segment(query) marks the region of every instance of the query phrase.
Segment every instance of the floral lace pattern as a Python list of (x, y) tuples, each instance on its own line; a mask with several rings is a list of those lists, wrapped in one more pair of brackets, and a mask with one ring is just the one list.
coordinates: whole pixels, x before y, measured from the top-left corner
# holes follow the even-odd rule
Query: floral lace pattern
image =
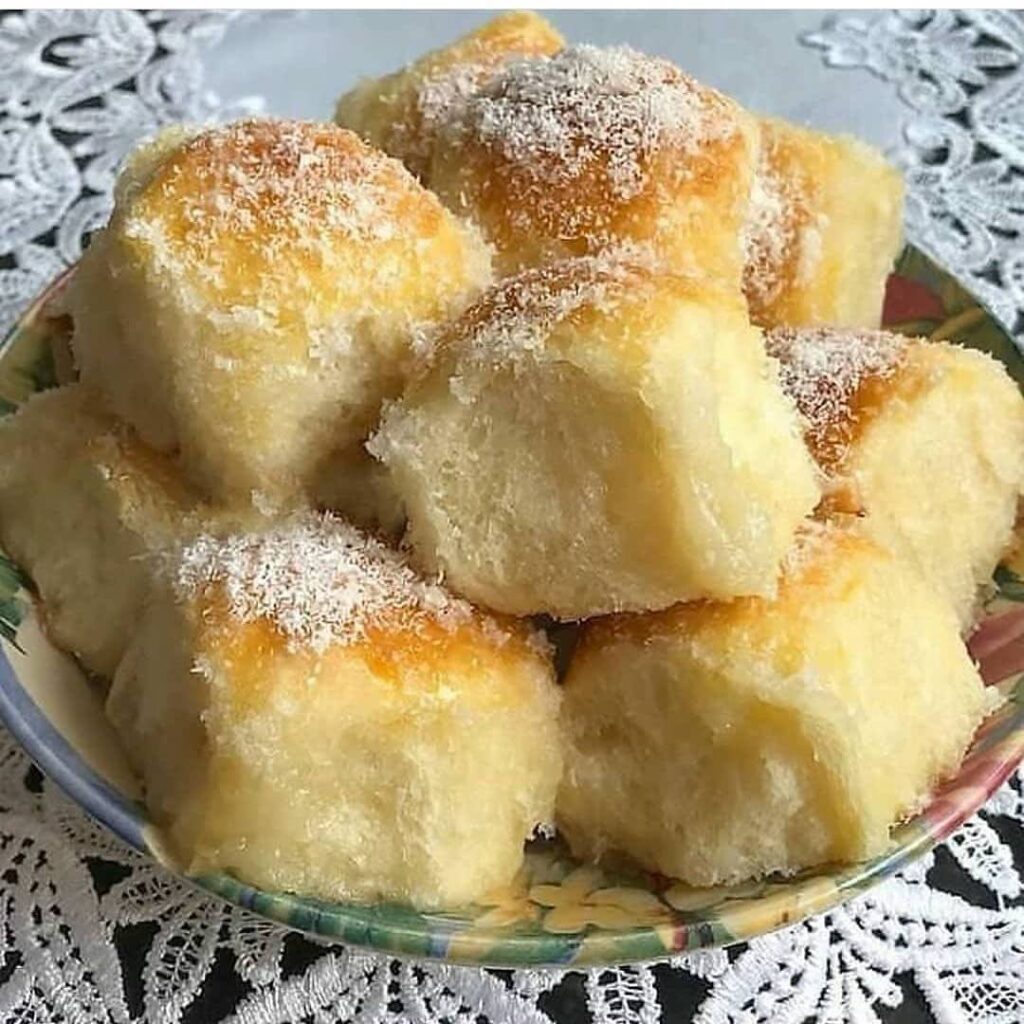
[[(656, 965), (586, 972), (490, 971), (417, 961), (402, 962), (303, 938), (204, 896), (137, 855), (95, 825), (38, 773), (5, 732), (0, 734), (0, 1017), (19, 1022), (229, 1021), (244, 1024), (524, 1021), (652, 1022), (692, 1013), (699, 1024), (879, 1023), (915, 989), (938, 1024), (1015, 1024), (1024, 1018), (1024, 903), (1019, 858), (1024, 800), (1017, 778), (935, 853), (837, 911), (728, 951), (703, 952)], [(38, 290), (80, 254), (83, 236), (107, 217), (114, 170), (132, 143), (167, 122), (213, 118), (254, 107), (252, 100), (226, 106), (202, 86), (202, 55), (219, 37), (232, 15), (109, 11), (35, 12), (0, 19), (0, 331), (4, 331)], [(915, 242), (962, 277), (1018, 335), (1024, 327), (1024, 249), (1018, 240), (1024, 217), (1024, 20), (1010, 13), (913, 13), (844, 16), (805, 39), (836, 67), (865, 68), (891, 82), (910, 107), (903, 147), (894, 155), (908, 173), (908, 227)]]
[(863, 68), (893, 84), (911, 111), (903, 126), (904, 143), (892, 156), (905, 173), (907, 184), (907, 230), (912, 241), (942, 265), (951, 269), (1019, 338), (1024, 337), (1024, 132), (1024, 17), (1017, 11), (913, 11), (837, 18), (802, 41), (822, 50), (826, 63), (837, 68)]
[(935, 855), (836, 911), (728, 951), (703, 951), (656, 965), (578, 972), (534, 971), (499, 972), (418, 961), (401, 962), (304, 938), (198, 893), (94, 825), (30, 764), (6, 733), (0, 739), (0, 865), (3, 932), (0, 1013), (19, 1022), (143, 1020), (157, 1024), (216, 1020), (240, 1024), (476, 1022), (591, 1020), (605, 1024), (658, 1021), (666, 988), (683, 984), (699, 994), (697, 1024), (751, 1024), (763, 1022), (876, 1022), (902, 1002), (907, 981), (921, 992), (937, 1022), (971, 1021), (1014, 1024), (1024, 1018), (1024, 907), (1020, 906), (1021, 883), (1004, 830), (1024, 827), (1024, 797), (1019, 782), (1011, 782), (936, 855), (954, 862), (946, 873), (978, 888), (973, 902), (934, 886)]
[(169, 14), (82, 10), (78, 11), (37, 11), (7, 15), (0, 24), (0, 242), (0, 334), (5, 333), (28, 300), (80, 255), (85, 236), (108, 219), (115, 172), (128, 151), (140, 140), (167, 124), (229, 116), (254, 107), (254, 100), (242, 100), (227, 107), (202, 86), (200, 51), (218, 41), (232, 16), (212, 13)]

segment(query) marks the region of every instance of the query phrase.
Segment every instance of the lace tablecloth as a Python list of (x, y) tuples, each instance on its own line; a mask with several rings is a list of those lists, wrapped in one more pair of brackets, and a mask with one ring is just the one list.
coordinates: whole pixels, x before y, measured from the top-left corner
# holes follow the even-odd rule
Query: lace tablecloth
[[(959, 1024), (1020, 1024), (1024, 1019), (1024, 798), (1018, 776), (933, 856), (837, 911), (741, 947), (692, 955), (656, 965), (587, 972), (488, 971), (389, 959), (308, 940), (213, 901), (138, 857), (93, 824), (38, 773), (5, 732), (0, 734), (0, 1020), (43, 1024), (136, 1021), (259, 1024), (359, 1022), (642, 1022), (694, 1020), (703, 1024), (829, 1024), (899, 1020)], [(80, 253), (84, 236), (107, 217), (115, 168), (133, 141), (168, 122), (230, 116), (258, 101), (221, 102), (204, 87), (203, 59), (225, 30), (230, 14), (83, 12), (10, 13), (0, 19), (0, 330), (5, 330), (37, 291)], [(869, 72), (890, 84), (907, 106), (901, 142), (892, 155), (908, 175), (908, 231), (916, 243), (953, 270), (1024, 340), (1024, 19), (1010, 12), (915, 13), (840, 16), (802, 39), (855, 90)]]

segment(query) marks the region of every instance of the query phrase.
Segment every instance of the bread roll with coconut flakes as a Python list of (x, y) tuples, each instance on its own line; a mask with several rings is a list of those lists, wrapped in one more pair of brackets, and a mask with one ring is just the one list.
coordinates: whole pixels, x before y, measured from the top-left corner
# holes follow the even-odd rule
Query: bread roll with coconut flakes
[(753, 321), (762, 326), (830, 326), (876, 328), (880, 325), (886, 279), (902, 245), (903, 182), (899, 173), (875, 149), (850, 136), (829, 136), (773, 118), (760, 121), (760, 157), (743, 234), (745, 252), (744, 285)]
[(122, 174), (111, 222), (87, 250), (70, 286), (69, 308), (74, 321), (74, 346), (83, 384), (157, 450), (178, 453), (187, 477), (218, 502), (279, 506), (304, 501), (325, 460), (364, 441), (384, 399), (399, 392), (424, 331), (457, 309), (489, 276), (484, 247), (399, 165), (338, 126), (268, 119), (243, 121), (186, 137), (177, 130), (138, 153)]
[(106, 708), (145, 784), (147, 804), (189, 872), (229, 871), (254, 885), (328, 900), (407, 903), (422, 910), (457, 907), (511, 881), (522, 863), (524, 842), (538, 824), (549, 822), (562, 763), (556, 727), (559, 697), (547, 648), (522, 624), (487, 617), (412, 572), (397, 555), (330, 516), (286, 520), (259, 532), (194, 539), (170, 562), (116, 677)]
[(534, 57), (511, 63), (455, 107), (438, 128), (439, 141), (426, 181), (454, 211), (473, 220), (496, 250), (496, 268), (503, 273), (626, 244), (654, 250), (673, 271), (702, 274), (738, 289), (744, 261), (739, 237), (746, 215), (757, 156), (757, 121), (727, 97), (693, 80), (667, 61), (646, 56), (626, 47), (574, 46), (551, 57)]
[(776, 872), (787, 874), (826, 862), (854, 861), (885, 852), (892, 823), (918, 808), (936, 782), (956, 768), (978, 724), (993, 705), (961, 640), (953, 612), (912, 567), (856, 533), (828, 526), (805, 533), (792, 555), (777, 597), (694, 603), (647, 615), (611, 617), (586, 624), (565, 681), (562, 717), (567, 766), (558, 799), (558, 823), (577, 856), (596, 860), (613, 851), (629, 855), (646, 868), (700, 886), (727, 884)]
[(434, 363), (387, 412), (369, 448), (385, 463), (409, 518), (407, 538), (424, 570), (442, 574), (456, 591), (482, 604), (516, 615), (544, 612), (567, 620), (616, 610), (664, 607), (682, 599), (773, 592), (780, 562), (800, 521), (819, 500), (816, 472), (800, 438), (798, 420), (738, 292), (619, 259), (587, 257), (522, 273), (495, 286), (440, 336)]
[(828, 478), (829, 506), (841, 512), (866, 512), (864, 528), (875, 540), (912, 561), (932, 585), (952, 603), (964, 627), (971, 623), (979, 587), (986, 583), (1010, 543), (1024, 480), (1024, 403), (1018, 387), (998, 361), (980, 351), (877, 331), (820, 330), (777, 330), (766, 334), (769, 351), (780, 360), (782, 384), (803, 415), (808, 446)]
[(358, 133), (365, 140), (404, 162), (408, 168), (421, 177), (427, 173), (436, 146), (438, 125), (450, 116), (452, 109), (493, 77), (496, 72), (515, 59), (554, 54), (565, 45), (562, 36), (544, 19), (533, 12), (505, 12), (442, 48), (430, 52), (398, 72), (364, 81), (338, 99), (335, 122)]

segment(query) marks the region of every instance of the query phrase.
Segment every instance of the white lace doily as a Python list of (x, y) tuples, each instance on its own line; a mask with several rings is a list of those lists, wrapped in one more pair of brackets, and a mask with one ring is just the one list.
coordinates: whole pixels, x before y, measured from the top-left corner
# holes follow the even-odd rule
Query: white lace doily
[[(704, 953), (653, 966), (589, 972), (498, 972), (392, 960), (302, 938), (209, 899), (147, 862), (94, 825), (35, 770), (6, 733), (0, 732), (0, 1019), (10, 1022), (236, 1022), (240, 1024), (328, 1024), (332, 1022), (645, 1022), (692, 1018), (701, 1024), (866, 1024), (885, 1020), (908, 998), (920, 1001), (937, 1024), (1019, 1024), (1024, 1018), (1024, 802), (1019, 781), (1013, 781), (934, 855), (838, 911), (736, 949)], [(5, 330), (36, 292), (81, 251), (82, 236), (106, 218), (114, 170), (132, 142), (167, 122), (224, 116), (227, 108), (203, 88), (202, 54), (219, 36), (231, 15), (80, 11), (6, 15), (0, 22), (0, 330)], [(835, 68), (864, 68), (890, 81), (908, 105), (904, 146), (893, 155), (908, 173), (908, 222), (913, 240), (961, 276), (1019, 336), (1024, 323), (1024, 22), (1017, 14), (944, 12), (845, 16), (805, 39)], [(229, 110), (252, 109), (253, 101), (241, 101)]]
[(904, 144), (891, 155), (904, 171), (907, 182), (907, 229), (912, 240), (940, 264), (954, 272), (1020, 338), (1024, 332), (1024, 41), (1024, 18), (1019, 11), (919, 11), (842, 17), (803, 39), (806, 44), (821, 48), (827, 65), (837, 68), (864, 68), (891, 83), (911, 110), (903, 126)]

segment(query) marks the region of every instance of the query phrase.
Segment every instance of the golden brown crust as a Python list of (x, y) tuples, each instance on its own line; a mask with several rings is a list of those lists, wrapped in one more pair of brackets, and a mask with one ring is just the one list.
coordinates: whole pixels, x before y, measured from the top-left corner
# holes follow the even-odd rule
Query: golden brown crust
[(194, 136), (165, 158), (130, 206), (129, 236), (147, 239), (167, 262), (187, 270), (196, 287), (210, 300), (258, 307), (262, 302), (269, 314), (288, 319), (286, 288), (273, 287), (273, 302), (264, 302), (270, 285), (280, 281), (284, 266), (293, 285), (296, 310), (329, 285), (339, 257), (353, 246), (387, 242), (401, 231), (409, 236), (431, 237), (442, 231), (445, 213), (434, 197), (420, 188), (400, 163), (368, 147), (355, 134), (329, 124), (267, 120), (241, 121)]
[(473, 92), (513, 58), (552, 55), (564, 46), (564, 39), (547, 21), (532, 12), (505, 12), (447, 46), (431, 52), (398, 72), (361, 84), (338, 100), (335, 121), (359, 133), (363, 138), (404, 162), (411, 171), (422, 176), (428, 169), (435, 144), (438, 124), (447, 116), (451, 107)]
[[(500, 626), (488, 623), (480, 612), (457, 627), (449, 627), (422, 613), (403, 626), (372, 625), (358, 641), (340, 643), (321, 652), (296, 650), (278, 624), (266, 616), (243, 622), (232, 612), (220, 587), (202, 595), (193, 613), (200, 625), (198, 656), (210, 653), (230, 668), (228, 696), (237, 712), (265, 708), (277, 685), (272, 668), (286, 652), (296, 665), (301, 662), (306, 666), (298, 677), (330, 676), (333, 662), (360, 660), (375, 680), (408, 694), (414, 686), (436, 690), (455, 674), (464, 681), (463, 689), (483, 689), (494, 677), (489, 672), (508, 671), (509, 687), (480, 695), (487, 702), (511, 705), (529, 697), (526, 680), (519, 678), (516, 669), (537, 659), (539, 650), (527, 626), (503, 616)], [(474, 671), (485, 659), (487, 672)]]
[[(775, 597), (742, 597), (727, 601), (698, 601), (681, 603), (661, 611), (617, 614), (591, 620), (584, 625), (574, 656), (574, 662), (583, 662), (591, 649), (600, 650), (608, 644), (619, 641), (640, 644), (660, 636), (694, 635), (698, 629), (733, 629), (746, 623), (756, 623), (770, 611), (774, 622), (791, 622), (797, 634), (802, 616), (825, 594), (839, 593), (848, 585), (851, 567), (856, 568), (859, 563), (849, 555), (857, 551), (877, 551), (875, 545), (855, 531), (831, 524), (821, 524), (810, 522), (799, 534), (789, 555)], [(571, 685), (573, 674), (571, 669), (565, 685)]]
[[(873, 149), (850, 137), (825, 135), (774, 118), (760, 120), (760, 155), (743, 235), (746, 260), (742, 280), (753, 322), (762, 326), (838, 324), (849, 326), (878, 326), (881, 310), (881, 284), (899, 241), (902, 187), (898, 173)], [(864, 294), (849, 295), (852, 288)]]
[[(738, 294), (709, 280), (672, 273), (655, 261), (645, 260), (632, 253), (611, 251), (600, 255), (566, 259), (522, 271), (495, 284), (437, 335), (437, 352), (479, 344), (494, 358), (541, 343), (559, 322), (571, 324), (578, 332), (586, 332), (588, 325), (612, 312), (623, 301), (634, 305), (639, 296), (656, 294), (674, 299), (708, 302), (716, 306), (741, 308), (742, 301)], [(644, 310), (636, 310), (637, 318)]]
[(669, 62), (647, 57), (626, 48), (572, 47), (551, 58), (520, 61), (510, 65), (464, 102), (441, 128), (441, 143), (427, 181), (452, 208), (474, 219), (498, 251), (498, 267), (506, 272), (560, 257), (596, 252), (615, 243), (649, 244), (671, 256), (671, 265), (738, 282), (740, 260), (738, 238), (752, 179), (757, 125), (732, 100), (694, 81)]
[(491, 646), (510, 655), (538, 649), (538, 636), (528, 625), (505, 616), (488, 616), (412, 570), (401, 555), (334, 516), (308, 514), (224, 536), (202, 535), (194, 538), (170, 559), (167, 570), (178, 597), (192, 604), (204, 629), (217, 647), (226, 647), (249, 663), (285, 651), (314, 659), (328, 651), (348, 650), (395, 680), (418, 659), (440, 660), (471, 656), (474, 647)]
[(784, 328), (766, 332), (765, 339), (768, 352), (780, 361), (780, 379), (784, 389), (794, 401), (804, 420), (804, 436), (814, 458), (829, 476), (839, 476), (845, 471), (847, 460), (858, 439), (878, 415), (897, 395), (908, 397), (920, 381), (923, 373), (913, 357), (915, 346), (921, 343), (890, 332), (812, 328), (798, 329)]

